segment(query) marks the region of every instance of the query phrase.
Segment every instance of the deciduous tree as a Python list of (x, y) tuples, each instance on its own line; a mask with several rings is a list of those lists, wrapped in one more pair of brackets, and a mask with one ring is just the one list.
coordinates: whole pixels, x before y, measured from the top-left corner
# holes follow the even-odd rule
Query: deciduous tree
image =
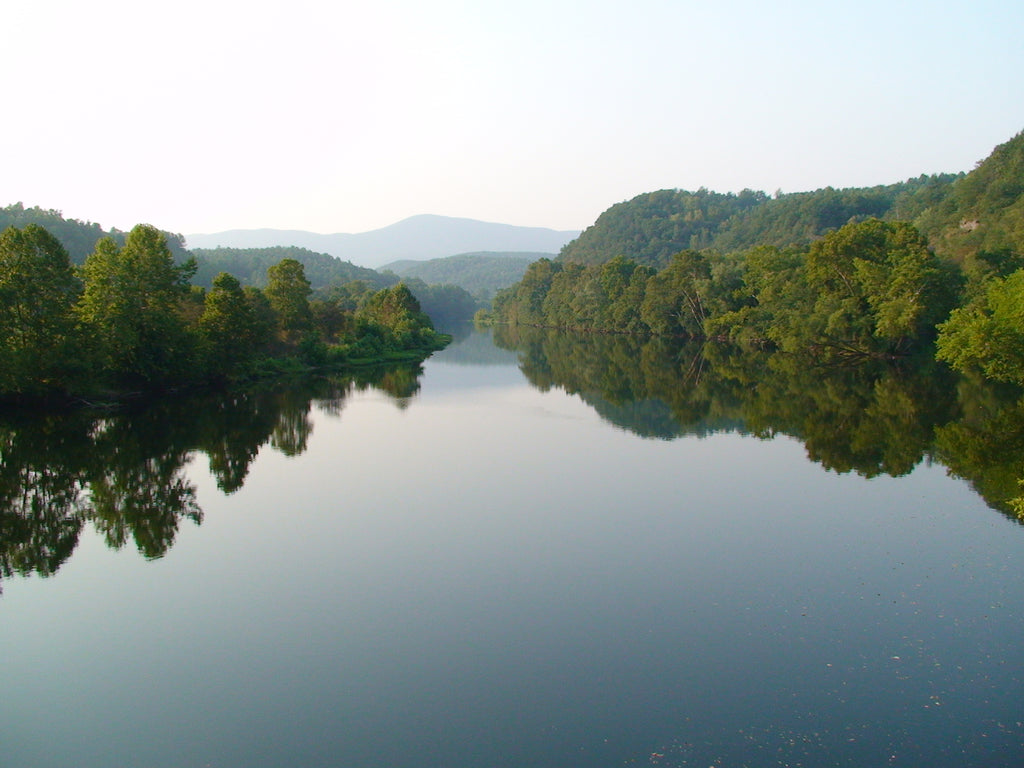
[(67, 383), (75, 353), (75, 325), (73, 307), (81, 292), (81, 283), (75, 275), (66, 250), (49, 232), (34, 223), (19, 229), (10, 226), (0, 234), (0, 360), (0, 391), (41, 393), (62, 387)]

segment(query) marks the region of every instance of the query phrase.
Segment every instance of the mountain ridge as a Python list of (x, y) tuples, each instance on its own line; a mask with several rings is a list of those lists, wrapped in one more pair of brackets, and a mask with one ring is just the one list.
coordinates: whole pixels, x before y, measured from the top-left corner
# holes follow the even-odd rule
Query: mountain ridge
[(189, 234), (184, 237), (189, 248), (214, 249), (218, 247), (255, 248), (278, 246), (296, 246), (323, 253), (360, 265), (374, 268), (401, 260), (421, 261), (464, 253), (486, 251), (558, 253), (565, 244), (578, 237), (580, 230), (557, 230), (540, 227), (528, 227), (432, 214), (419, 214), (378, 229), (360, 233), (344, 233), (322, 234), (300, 230), (254, 229), (240, 229), (208, 234)]

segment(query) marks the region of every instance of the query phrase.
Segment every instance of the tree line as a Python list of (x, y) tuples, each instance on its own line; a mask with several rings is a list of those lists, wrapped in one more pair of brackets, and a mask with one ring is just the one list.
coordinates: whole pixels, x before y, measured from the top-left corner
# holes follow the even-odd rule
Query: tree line
[(1024, 133), (997, 148), (969, 174), (922, 177), (900, 184), (861, 190), (827, 190), (769, 198), (761, 193), (655, 192), (612, 207), (556, 258), (531, 264), (520, 283), (496, 295), (491, 318), (502, 322), (613, 333), (636, 333), (755, 343), (785, 350), (810, 349), (827, 356), (897, 356), (935, 343), (938, 358), (961, 370), (978, 370), (993, 379), (1024, 385), (1024, 242)]
[[(209, 290), (218, 274), (225, 271), (237, 278), (243, 287), (267, 288), (268, 268), (285, 259), (293, 259), (301, 263), (312, 288), (311, 300), (329, 300), (339, 286), (358, 283), (349, 293), (362, 295), (404, 282), (436, 327), (448, 327), (470, 321), (480, 306), (480, 301), (470, 293), (471, 285), (458, 277), (459, 270), (433, 274), (397, 274), (358, 266), (330, 255), (295, 246), (281, 246), (257, 248), (239, 248), (187, 249), (182, 235), (163, 231), (163, 235), (176, 263), (183, 264), (192, 258), (197, 266), (189, 282)], [(61, 212), (16, 204), (0, 208), (0, 232), (10, 226), (21, 228), (34, 224), (41, 226), (55, 236), (67, 250), (73, 264), (81, 266), (100, 240), (108, 238), (123, 247), (127, 233), (114, 229), (106, 231), (97, 224), (65, 218)], [(524, 260), (518, 273), (502, 281), (499, 286), (511, 285), (520, 276), (529, 260)], [(472, 271), (468, 265), (462, 265), (461, 272)]]
[(250, 377), (276, 370), (382, 359), (440, 348), (448, 338), (436, 332), (409, 289), (402, 284), (353, 296), (310, 300), (312, 289), (299, 260), (285, 258), (268, 269), (266, 287), (242, 286), (238, 279), (225, 271), (215, 276), (209, 289), (189, 284), (197, 266), (193, 258), (177, 262), (164, 233), (148, 224), (134, 227), (120, 243), (114, 236), (99, 239), (80, 267), (74, 265), (62, 243), (43, 226), (31, 223), (21, 228), (9, 226), (0, 235), (0, 396), (54, 397), (165, 389), (197, 383)]
[(686, 250), (675, 255), (664, 269), (656, 270), (621, 256), (597, 266), (541, 260), (530, 266), (521, 282), (496, 296), (491, 318), (514, 324), (600, 332), (648, 334), (765, 345), (787, 351), (812, 350), (825, 357), (893, 357), (936, 343), (937, 356), (959, 370), (979, 369), (992, 379), (1024, 384), (1024, 257), (1007, 251), (973, 253), (959, 264), (937, 256), (912, 224), (872, 219), (843, 226), (805, 248), (762, 246), (738, 253)]
[(838, 354), (882, 356), (903, 353), (926, 339), (953, 307), (963, 287), (963, 273), (935, 257), (920, 234), (910, 224), (872, 219), (839, 228), (807, 248), (762, 246), (739, 253), (687, 250), (677, 253), (661, 271), (620, 256), (598, 266), (542, 260), (531, 265), (521, 283), (496, 297), (493, 311), (499, 319), (513, 323), (615, 333), (637, 333), (770, 344), (783, 349), (813, 348)]

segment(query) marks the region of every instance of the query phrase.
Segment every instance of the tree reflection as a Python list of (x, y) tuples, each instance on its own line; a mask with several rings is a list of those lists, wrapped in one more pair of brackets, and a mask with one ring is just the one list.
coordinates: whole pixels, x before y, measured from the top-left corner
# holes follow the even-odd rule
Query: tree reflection
[(269, 438), (276, 426), (278, 418), (277, 409), (266, 392), (246, 391), (225, 396), (208, 398), (202, 410), (203, 417), (198, 424), (196, 447), (208, 456), (210, 471), (216, 479), (218, 487), (227, 495), (241, 488), (248, 473), (250, 464), (255, 458), (260, 448)]
[(82, 506), (85, 466), (90, 444), (88, 419), (51, 414), (42, 418), (30, 418), (18, 412), (0, 424), (0, 576), (38, 574), (46, 577), (56, 572), (76, 547), (84, 520)]
[(285, 455), (291, 457), (297, 456), (304, 452), (313, 429), (312, 423), (309, 418), (311, 399), (308, 393), (296, 388), (289, 388), (278, 393), (276, 400), (277, 412), (277, 420), (270, 439), (271, 445)]
[(187, 454), (169, 452), (163, 456), (149, 457), (123, 465), (110, 467), (90, 479), (90, 503), (89, 518), (111, 548), (122, 548), (131, 536), (140, 554), (149, 559), (162, 557), (173, 543), (182, 518), (187, 518), (198, 524), (203, 518), (195, 498), (195, 488), (182, 473)]
[(956, 476), (965, 479), (993, 507), (1020, 521), (1024, 518), (1024, 413), (1024, 399), (1017, 387), (995, 386), (978, 378), (961, 378), (957, 391), (962, 411), (961, 419), (938, 428), (935, 449), (937, 458)]
[(533, 385), (543, 391), (556, 387), (581, 398), (606, 420), (644, 437), (665, 439), (727, 431), (767, 438), (785, 434), (803, 442), (809, 458), (832, 472), (854, 472), (866, 477), (906, 475), (925, 459), (936, 457), (954, 474), (969, 481), (990, 506), (1015, 517), (1024, 510), (1024, 491), (1018, 482), (1024, 475), (1024, 404), (1020, 392), (957, 376), (928, 356), (895, 365), (873, 360), (860, 365), (824, 366), (810, 358), (792, 354), (743, 351), (731, 346), (629, 336), (577, 335), (556, 331), (506, 326), (495, 329), (496, 344), (518, 352), (522, 371)]
[(186, 467), (195, 454), (205, 454), (220, 491), (231, 493), (242, 487), (252, 462), (265, 444), (291, 457), (305, 451), (312, 429), (311, 402), (328, 415), (340, 416), (346, 398), (354, 391), (375, 388), (386, 393), (398, 407), (406, 407), (418, 390), (421, 367), (415, 364), (367, 368), (351, 374), (276, 381), (243, 391), (178, 398), (102, 413), (83, 411), (54, 413), (0, 412), (0, 577), (54, 574), (71, 555), (87, 521), (113, 549), (131, 544), (147, 559), (163, 557), (173, 545), (183, 522), (201, 523), (204, 517)]

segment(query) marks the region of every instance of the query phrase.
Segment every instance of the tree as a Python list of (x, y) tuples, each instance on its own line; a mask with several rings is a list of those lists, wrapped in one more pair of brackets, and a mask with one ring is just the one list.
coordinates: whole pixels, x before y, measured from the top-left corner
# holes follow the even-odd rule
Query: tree
[(641, 313), (643, 321), (655, 334), (685, 336), (696, 338), (704, 336), (704, 324), (709, 316), (708, 294), (711, 286), (711, 266), (706, 255), (689, 249), (676, 254), (667, 267), (649, 279)]
[(386, 342), (395, 349), (410, 349), (436, 343), (437, 337), (430, 320), (421, 310), (419, 302), (404, 283), (380, 291), (373, 295), (357, 315), (357, 320), (377, 326), (384, 330)]
[(4, 360), (0, 372), (0, 391), (40, 393), (59, 388), (68, 383), (69, 363), (73, 358), (76, 338), (73, 307), (81, 292), (81, 283), (75, 275), (67, 251), (49, 232), (34, 223), (21, 230), (10, 226), (0, 234), (0, 359)]
[(493, 304), (497, 314), (504, 315), (509, 322), (527, 325), (544, 325), (544, 318), (542, 306), (556, 274), (562, 270), (563, 265), (546, 258), (542, 258), (530, 264), (520, 282), (509, 289), (497, 293)]
[(943, 267), (918, 231), (910, 223), (870, 220), (846, 225), (813, 244), (807, 258), (806, 278), (817, 296), (813, 312), (820, 320), (820, 338), (810, 342), (830, 345), (849, 345), (864, 351), (900, 352), (932, 331), (936, 323), (948, 313), (958, 288), (956, 274)]
[(815, 297), (805, 276), (805, 254), (796, 248), (783, 250), (773, 246), (760, 246), (742, 254), (742, 285), (735, 291), (738, 307), (717, 317), (709, 325), (712, 336), (726, 336), (737, 341), (758, 343), (769, 341), (782, 349), (790, 351), (806, 348), (809, 340), (817, 337), (815, 329), (810, 325)]
[(188, 364), (189, 341), (184, 322), (179, 313), (179, 303), (189, 292), (188, 281), (195, 268), (194, 261), (176, 265), (163, 233), (149, 225), (138, 225), (128, 235), (122, 249), (110, 237), (100, 240), (82, 268), (86, 288), (79, 306), (79, 316), (92, 335), (103, 367), (113, 374), (142, 382), (157, 383), (183, 373)]
[(939, 326), (939, 335), (937, 341), (937, 357), (963, 372), (977, 367), (987, 378), (1024, 384), (1024, 268), (1003, 279), (993, 279), (982, 299), (975, 304), (954, 310), (947, 321)]
[(214, 278), (211, 290), (206, 294), (203, 313), (199, 320), (199, 328), (204, 341), (211, 370), (217, 373), (227, 373), (238, 363), (250, 357), (259, 342), (253, 310), (237, 278), (223, 271)]
[(320, 337), (326, 342), (337, 343), (345, 332), (350, 330), (352, 322), (352, 313), (344, 310), (338, 301), (328, 301), (316, 299), (310, 302), (312, 321)]
[(291, 258), (286, 258), (268, 269), (268, 284), (264, 292), (278, 319), (278, 326), (283, 335), (287, 337), (306, 330), (310, 327), (312, 318), (309, 302), (309, 296), (312, 292), (309, 281), (305, 278), (303, 263)]

